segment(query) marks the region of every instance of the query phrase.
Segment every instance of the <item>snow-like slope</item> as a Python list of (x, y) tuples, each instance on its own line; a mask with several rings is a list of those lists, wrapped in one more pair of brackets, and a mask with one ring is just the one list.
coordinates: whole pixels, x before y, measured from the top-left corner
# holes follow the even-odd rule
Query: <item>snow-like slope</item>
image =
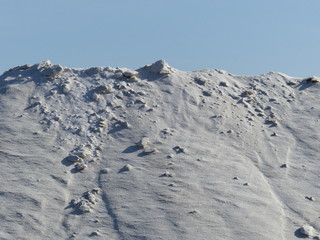
[(0, 197), (0, 239), (156, 239), (292, 239), (317, 235), (320, 228), (319, 180), (320, 176), (319, 129), (319, 83), (317, 78), (297, 79), (276, 72), (250, 77), (235, 76), (219, 70), (204, 70), (192, 72), (183, 72), (173, 68), (162, 60), (134, 71), (122, 68), (98, 67), (87, 69), (72, 69), (47, 62), (17, 67), (6, 72), (0, 78), (0, 174), (1, 178)]

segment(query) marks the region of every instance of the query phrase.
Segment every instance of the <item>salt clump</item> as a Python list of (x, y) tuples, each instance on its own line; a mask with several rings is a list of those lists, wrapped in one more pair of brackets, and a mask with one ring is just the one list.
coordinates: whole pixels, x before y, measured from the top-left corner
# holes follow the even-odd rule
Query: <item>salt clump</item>
[(177, 153), (186, 153), (186, 149), (182, 147), (178, 146), (176, 146), (172, 149)]
[(151, 72), (158, 74), (161, 74), (165, 75), (170, 73), (169, 70), (169, 66), (164, 60), (160, 60), (154, 63), (149, 67)]
[(148, 147), (151, 143), (149, 138), (145, 137), (141, 139), (138, 144), (139, 147), (144, 149)]
[(109, 168), (105, 168), (100, 171), (100, 172), (104, 174), (107, 174), (111, 172), (111, 169)]
[(81, 162), (83, 163), (78, 163), (76, 166), (77, 170), (82, 171), (84, 170), (88, 167), (85, 163)]
[(126, 164), (126, 166), (125, 164), (121, 170), (123, 172), (132, 170), (133, 168), (130, 164)]
[(71, 201), (71, 205), (72, 205), (74, 209), (78, 210), (82, 213), (87, 213), (92, 211), (93, 207), (97, 202), (98, 201), (97, 196), (100, 193), (101, 189), (99, 188), (94, 188), (93, 190), (85, 192), (82, 196), (82, 197), (74, 199)]
[(104, 70), (100, 67), (93, 67), (86, 69), (84, 72), (89, 76), (97, 74), (103, 71)]
[(44, 61), (38, 65), (38, 69), (41, 75), (49, 77), (53, 77), (57, 75), (63, 71), (63, 67), (59, 65), (54, 65), (49, 61)]
[(206, 80), (206, 79), (198, 77), (197, 77), (194, 79), (195, 83), (196, 83), (200, 85), (205, 85), (207, 81)]
[(126, 70), (128, 71), (123, 72), (123, 76), (127, 78), (131, 78), (137, 76), (138, 74), (138, 72), (136, 71), (130, 70)]
[(305, 225), (301, 227), (300, 230), (301, 234), (305, 235), (305, 236), (309, 237), (313, 236), (315, 232), (313, 227), (308, 225)]
[(173, 174), (169, 172), (165, 171), (167, 172), (165, 172), (159, 176), (163, 177), (173, 177)]
[(113, 93), (114, 91), (114, 90), (111, 85), (106, 86), (104, 85), (100, 85), (102, 86), (98, 86), (95, 90), (96, 92), (100, 94), (104, 94)]

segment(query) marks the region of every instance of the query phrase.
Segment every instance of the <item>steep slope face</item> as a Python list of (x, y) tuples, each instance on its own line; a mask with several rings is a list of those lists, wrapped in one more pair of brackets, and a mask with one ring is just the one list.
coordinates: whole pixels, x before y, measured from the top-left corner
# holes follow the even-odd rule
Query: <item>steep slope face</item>
[(0, 196), (2, 200), (0, 237), (7, 239), (85, 239), (89, 237), (117, 239), (292, 239), (300, 236), (299, 227), (306, 224), (319, 230), (319, 187), (319, 104), (317, 79), (295, 79), (276, 72), (254, 77), (235, 76), (219, 70), (205, 70), (187, 73), (171, 68), (163, 60), (134, 71), (122, 68), (109, 68), (71, 69), (47, 62), (19, 67), (9, 70), (0, 77), (0, 158), (2, 182)]

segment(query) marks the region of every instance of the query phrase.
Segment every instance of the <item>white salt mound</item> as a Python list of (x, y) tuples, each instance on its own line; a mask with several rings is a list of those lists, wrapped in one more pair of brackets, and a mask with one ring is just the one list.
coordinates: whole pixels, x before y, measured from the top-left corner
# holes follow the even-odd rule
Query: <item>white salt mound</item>
[[(93, 67), (85, 69), (72, 69), (45, 61), (39, 64), (18, 66), (0, 75), (0, 239), (78, 239), (101, 238), (117, 240), (164, 239), (186, 239), (245, 240), (249, 239), (278, 240), (305, 238), (316, 238), (320, 230), (319, 149), (320, 86), (318, 77), (298, 78), (275, 72), (254, 76), (236, 76), (221, 70), (180, 71), (169, 66), (163, 59), (147, 66), (134, 70), (118, 67)], [(309, 223), (297, 230), (297, 223)]]

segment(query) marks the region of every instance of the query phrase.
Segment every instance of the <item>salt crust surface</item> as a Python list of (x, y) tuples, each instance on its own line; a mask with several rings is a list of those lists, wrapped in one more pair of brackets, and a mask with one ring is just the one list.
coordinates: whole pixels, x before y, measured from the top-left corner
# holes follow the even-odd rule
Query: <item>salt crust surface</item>
[(317, 77), (297, 78), (273, 72), (257, 76), (236, 76), (220, 70), (205, 70), (185, 72), (173, 68), (161, 60), (153, 64), (134, 70), (110, 67), (95, 67), (87, 69), (74, 69), (46, 62), (38, 64), (20, 66), (9, 70), (0, 76), (0, 173), (1, 177), (0, 196), (0, 239), (133, 239), (291, 239), (316, 236), (320, 230), (319, 155), (319, 105), (319, 82)]

